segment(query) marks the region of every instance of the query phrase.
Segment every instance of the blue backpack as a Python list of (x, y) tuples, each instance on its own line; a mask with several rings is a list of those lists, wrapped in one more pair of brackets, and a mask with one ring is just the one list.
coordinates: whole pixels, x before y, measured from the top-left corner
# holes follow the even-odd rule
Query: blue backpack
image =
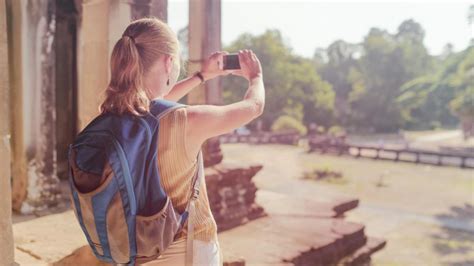
[(71, 202), (77, 219), (95, 256), (103, 262), (132, 265), (151, 261), (161, 255), (174, 240), (183, 235), (183, 229), (187, 221), (186, 231), (187, 239), (186, 264), (192, 266), (192, 255), (193, 227), (192, 218), (194, 210), (194, 202), (199, 193), (199, 184), (203, 174), (202, 152), (200, 149), (197, 160), (198, 166), (191, 185), (190, 197), (185, 211), (179, 214), (161, 185), (157, 161), (158, 134), (160, 129), (160, 118), (175, 109), (185, 107), (186, 105), (162, 99), (151, 100), (150, 112), (141, 117), (128, 114), (120, 115), (105, 113), (98, 116), (83, 129), (69, 146), (68, 154), (69, 164), (69, 180), (71, 191)]

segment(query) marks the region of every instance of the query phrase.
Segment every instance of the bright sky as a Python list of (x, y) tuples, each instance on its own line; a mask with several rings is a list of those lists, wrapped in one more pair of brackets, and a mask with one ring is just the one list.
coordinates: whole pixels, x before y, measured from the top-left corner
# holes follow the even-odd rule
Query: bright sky
[[(420, 23), (425, 30), (425, 44), (431, 54), (440, 54), (447, 42), (453, 43), (455, 52), (466, 48), (473, 35), (474, 29), (468, 25), (467, 15), (469, 7), (474, 1), (430, 1), (390, 2), (386, 1), (366, 2), (352, 0), (324, 2), (307, 0), (258, 0), (254, 1), (244, 0), (222, 0), (222, 41), (225, 46), (237, 38), (241, 33), (248, 32), (254, 34), (262, 34), (266, 29), (273, 28), (279, 29), (289, 45), (293, 48), (295, 53), (311, 58), (317, 47), (326, 47), (336, 40), (341, 39), (350, 42), (361, 42), (372, 26), (386, 29), (391, 33), (395, 33), (398, 27), (403, 20), (411, 18)], [(168, 0), (168, 23), (176, 32), (188, 24), (188, 0)]]

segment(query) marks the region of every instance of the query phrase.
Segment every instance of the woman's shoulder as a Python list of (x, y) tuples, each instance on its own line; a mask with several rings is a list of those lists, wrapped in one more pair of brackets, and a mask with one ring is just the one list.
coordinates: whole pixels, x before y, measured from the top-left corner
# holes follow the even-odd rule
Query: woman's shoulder
[(160, 118), (160, 124), (166, 124), (167, 126), (174, 127), (184, 127), (187, 122), (187, 110), (186, 106), (182, 106), (184, 107), (177, 108), (167, 113)]
[(194, 154), (193, 156), (195, 148), (192, 140), (190, 140), (190, 133), (188, 129), (187, 109), (188, 108), (184, 107), (175, 109), (163, 116), (160, 120), (160, 131), (159, 135), (163, 145), (171, 146), (175, 150), (176, 156), (181, 156), (187, 163), (191, 163), (196, 160), (197, 152), (195, 157)]

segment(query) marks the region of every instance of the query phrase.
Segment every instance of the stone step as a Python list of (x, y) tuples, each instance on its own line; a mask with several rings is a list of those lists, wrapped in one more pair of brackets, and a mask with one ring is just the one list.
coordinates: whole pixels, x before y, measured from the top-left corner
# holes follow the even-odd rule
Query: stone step
[(334, 206), (339, 206), (344, 202), (338, 202), (331, 204), (314, 201), (263, 190), (258, 190), (257, 202), (263, 206), (268, 216), (250, 222), (245, 225), (228, 230), (219, 234), (219, 238), (224, 254), (244, 258), (247, 265), (258, 265), (288, 263), (292, 265), (321, 265), (334, 263), (350, 255), (366, 244), (367, 239), (364, 233), (364, 225), (347, 221), (337, 218), (338, 214), (334, 211)]
[(249, 221), (266, 215), (264, 209), (255, 203), (257, 188), (252, 180), (256, 173), (262, 169), (261, 165), (248, 164), (243, 166), (235, 163), (225, 161), (211, 167), (206, 168), (206, 180), (207, 192), (212, 213), (217, 223), (219, 232), (237, 226), (244, 224)]
[(300, 215), (302, 214), (328, 218), (341, 216), (346, 212), (355, 208), (358, 206), (359, 200), (355, 198), (349, 197), (334, 196), (330, 198), (321, 199), (321, 198), (310, 199), (299, 197), (293, 197), (280, 193), (264, 190), (257, 190), (257, 198), (256, 202), (262, 206), (264, 206), (266, 212), (272, 212), (276, 214), (281, 213), (287, 214), (288, 213), (292, 213), (295, 215)]
[[(313, 266), (317, 262), (333, 262), (343, 259), (356, 262), (365, 258), (385, 245), (370, 238), (365, 238), (363, 225), (343, 220), (333, 209), (341, 203), (325, 204), (319, 202), (263, 190), (258, 190), (256, 202), (265, 208), (267, 216), (249, 221), (245, 224), (219, 233), (219, 239), (227, 266), (256, 265), (268, 264), (275, 265), (296, 265), (308, 263)], [(14, 232), (16, 252), (16, 261), (21, 265), (26, 265), (34, 259), (44, 264), (67, 265), (67, 262), (79, 264), (86, 261), (88, 265), (106, 265), (98, 262), (93, 256), (83, 234), (71, 210), (62, 213), (50, 215), (32, 220), (14, 224)]]
[(385, 247), (386, 243), (386, 240), (380, 238), (372, 237), (368, 237), (365, 245), (364, 245), (356, 250), (350, 255), (342, 259), (338, 264), (341, 265), (359, 265), (368, 264), (370, 261), (370, 256), (377, 251)]

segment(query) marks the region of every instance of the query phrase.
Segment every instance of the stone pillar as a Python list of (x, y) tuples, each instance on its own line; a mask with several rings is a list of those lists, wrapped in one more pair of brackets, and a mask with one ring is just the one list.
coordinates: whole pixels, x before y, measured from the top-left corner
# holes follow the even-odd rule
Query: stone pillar
[(138, 19), (143, 17), (152, 16), (157, 17), (167, 23), (167, 0), (135, 0), (131, 2), (132, 8), (132, 20)]
[(11, 187), (10, 178), (11, 180), (10, 163), (10, 101), (9, 92), (10, 88), (9, 83), (9, 60), (6, 18), (7, 14), (5, 0), (0, 0), (0, 57), (3, 58), (0, 62), (0, 150), (0, 175), (0, 226), (1, 230), (0, 239), (0, 257), (4, 265), (13, 265), (14, 257), (11, 204)]
[(151, 6), (150, 15), (157, 17), (166, 22), (167, 22), (168, 14), (167, 12), (168, 8), (168, 1), (166, 0), (151, 0)]
[(56, 1), (55, 47), (56, 66), (61, 66), (56, 68), (56, 111), (56, 128), (57, 175), (61, 179), (68, 179), (68, 173), (67, 150), (69, 143), (72, 143), (77, 131), (76, 125), (77, 109), (76, 103), (77, 85), (77, 64), (76, 60), (77, 50), (76, 44), (77, 14), (77, 10), (74, 1), (64, 0)]
[(27, 180), (26, 171), (27, 167), (23, 132), (23, 124), (22, 119), (23, 113), (22, 108), (23, 104), (22, 99), (23, 94), (22, 65), (21, 56), (22, 52), (20, 48), (21, 46), (21, 33), (22, 27), (21, 20), (22, 8), (21, 1), (17, 1), (7, 0), (7, 5), (9, 17), (8, 23), (9, 43), (10, 75), (10, 83), (11, 91), (10, 95), (11, 111), (11, 145), (12, 143), (11, 157), (12, 163), (11, 167), (12, 183), (12, 208), (19, 211), (22, 203), (26, 197), (27, 189), (26, 191)]
[(34, 212), (55, 205), (59, 196), (58, 181), (56, 174), (56, 146), (55, 69), (54, 37), (55, 27), (55, 1), (24, 1), (11, 1), (11, 25), (9, 25), (12, 39), (11, 46), (12, 93), (11, 100), (13, 104), (12, 121), (12, 130), (13, 160), (12, 170), (13, 180), (13, 208), (24, 213)]
[[(213, 52), (221, 50), (221, 0), (189, 0), (189, 34), (189, 56), (188, 73), (192, 73), (200, 69), (204, 60), (210, 56)], [(222, 104), (221, 83), (220, 77), (207, 82), (199, 88), (196, 88), (187, 95), (187, 104), (213, 104), (217, 105)], [(221, 162), (223, 158), (220, 148), (219, 137), (209, 139), (203, 146), (205, 166), (209, 166), (217, 164)]]
[(103, 93), (105, 90), (109, 80), (109, 60), (113, 46), (120, 36), (130, 19), (130, 6), (124, 1), (100, 0), (82, 0), (79, 7), (78, 40), (78, 88), (78, 131), (82, 130), (93, 118), (99, 114), (99, 106), (104, 97)]

